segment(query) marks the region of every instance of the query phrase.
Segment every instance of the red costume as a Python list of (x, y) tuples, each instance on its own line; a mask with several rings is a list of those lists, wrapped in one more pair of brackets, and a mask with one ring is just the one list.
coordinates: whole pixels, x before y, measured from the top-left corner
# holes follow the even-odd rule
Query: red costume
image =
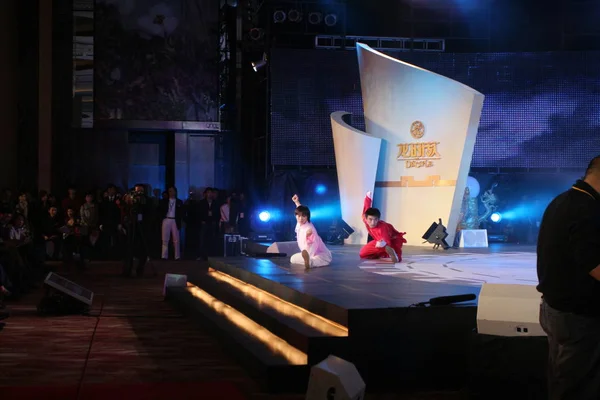
[(389, 258), (389, 254), (385, 251), (385, 246), (380, 248), (376, 247), (377, 242), (381, 240), (385, 241), (387, 246), (393, 247), (398, 257), (398, 261), (401, 261), (402, 257), (402, 245), (407, 242), (404, 238), (405, 232), (399, 232), (390, 224), (382, 220), (379, 221), (376, 227), (370, 228), (366, 220), (365, 213), (367, 209), (371, 208), (372, 200), (369, 196), (366, 196), (364, 201), (363, 214), (362, 218), (371, 237), (374, 239), (361, 248), (359, 255), (362, 258), (374, 259), (381, 258)]

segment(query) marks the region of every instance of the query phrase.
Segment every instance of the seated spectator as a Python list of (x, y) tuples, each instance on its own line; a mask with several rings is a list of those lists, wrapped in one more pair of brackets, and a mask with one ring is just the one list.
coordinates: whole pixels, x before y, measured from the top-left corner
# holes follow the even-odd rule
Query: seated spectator
[(10, 240), (18, 242), (23, 244), (27, 244), (31, 242), (31, 238), (30, 231), (25, 222), (25, 217), (22, 215), (17, 215), (14, 219), (8, 235)]
[(0, 213), (5, 213), (14, 211), (14, 209), (15, 203), (13, 199), (13, 195), (11, 190), (7, 188), (5, 188), (0, 195)]
[(40, 233), (44, 241), (46, 249), (46, 255), (53, 260), (59, 259), (59, 255), (61, 250), (62, 238), (59, 228), (63, 225), (58, 218), (58, 211), (56, 206), (50, 206), (46, 215), (41, 222)]
[(66, 198), (63, 199), (62, 204), (62, 211), (66, 210), (70, 208), (77, 214), (79, 213), (80, 208), (82, 204), (78, 197), (77, 196), (77, 192), (75, 188), (71, 187), (68, 190), (68, 194)]
[(92, 250), (94, 250), (99, 237), (99, 208), (94, 201), (93, 195), (91, 192), (86, 194), (85, 202), (80, 209), (80, 215), (81, 221), (80, 226), (81, 240), (80, 247), (82, 258), (88, 260), (91, 256)]
[(26, 223), (29, 224), (30, 209), (29, 205), (28, 196), (26, 192), (22, 192), (19, 194), (18, 201), (15, 207), (15, 213), (24, 216), (25, 220)]
[(7, 212), (0, 214), (0, 239), (9, 240), (9, 237), (12, 226), (13, 215), (12, 212)]

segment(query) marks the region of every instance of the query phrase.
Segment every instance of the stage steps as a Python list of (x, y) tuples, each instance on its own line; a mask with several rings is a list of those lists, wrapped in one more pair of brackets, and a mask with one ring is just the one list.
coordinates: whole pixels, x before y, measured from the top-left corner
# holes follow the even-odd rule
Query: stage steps
[[(223, 275), (217, 271), (210, 271), (206, 275), (200, 276), (194, 283), (215, 297), (236, 309), (274, 334), (284, 339), (290, 344), (301, 351), (310, 355), (311, 348), (317, 345), (316, 341), (339, 338), (347, 338), (348, 332), (345, 327), (328, 322), (318, 316), (303, 311), (298, 307), (264, 291), (258, 291), (258, 296), (252, 296), (251, 291), (255, 291), (252, 286), (229, 276)], [(223, 279), (232, 281), (240, 286), (233, 286)]]
[[(246, 263), (237, 259), (216, 259), (208, 259), (211, 267), (230, 276), (247, 283), (287, 301), (312, 313), (323, 317), (331, 321), (344, 327), (348, 327), (348, 310), (344, 308), (322, 300), (317, 297), (306, 294), (300, 290), (296, 290), (285, 284), (277, 281), (277, 277), (282, 276), (282, 270), (277, 267), (276, 263), (264, 260), (258, 260), (259, 269), (254, 271), (244, 268), (239, 268)], [(288, 279), (294, 279), (293, 274), (285, 273)], [(249, 259), (240, 259), (247, 261)]]
[(305, 391), (309, 370), (306, 364), (294, 364), (284, 357), (233, 324), (225, 317), (198, 299), (189, 291), (183, 288), (168, 288), (166, 298), (191, 317), (195, 317), (202, 327), (211, 329), (218, 340), (222, 342), (229, 354), (233, 356), (264, 389), (273, 393), (290, 391), (297, 392)]
[[(348, 332), (345, 327), (313, 314), (256, 287), (221, 272), (211, 269), (194, 277), (188, 277), (188, 288), (167, 288), (167, 299), (175, 303), (189, 314), (198, 316), (211, 322), (216, 334), (240, 361), (263, 385), (270, 392), (292, 391), (303, 392), (306, 388), (310, 366), (321, 361), (332, 353), (342, 356), (347, 350), (348, 340)], [(271, 343), (265, 343), (257, 338), (256, 331), (261, 331), (264, 327), (268, 332), (263, 335), (262, 340), (268, 339)], [(240, 327), (240, 320), (250, 319), (250, 325), (255, 324), (254, 328)], [(235, 314), (232, 308), (246, 317), (226, 315), (223, 309)], [(278, 343), (279, 339), (286, 342), (277, 349), (273, 350), (273, 343)]]

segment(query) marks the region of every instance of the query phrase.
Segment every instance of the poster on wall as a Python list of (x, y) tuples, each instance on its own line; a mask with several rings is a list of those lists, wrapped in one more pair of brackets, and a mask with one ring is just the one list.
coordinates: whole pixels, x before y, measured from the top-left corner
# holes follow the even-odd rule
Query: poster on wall
[(218, 44), (219, 2), (211, 0), (95, 0), (95, 66), (94, 70), (95, 108), (95, 120), (191, 121), (206, 122), (218, 121), (218, 61), (219, 53)]

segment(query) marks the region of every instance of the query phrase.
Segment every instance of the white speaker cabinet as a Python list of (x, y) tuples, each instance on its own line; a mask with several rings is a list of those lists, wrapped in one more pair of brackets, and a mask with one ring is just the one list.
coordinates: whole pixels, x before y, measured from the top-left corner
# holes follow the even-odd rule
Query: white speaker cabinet
[(459, 247), (464, 248), (488, 248), (488, 238), (486, 229), (478, 229), (476, 230), (460, 230), (460, 236)]
[(363, 400), (365, 393), (365, 384), (356, 368), (353, 364), (335, 356), (331, 355), (326, 359), (312, 367), (305, 400)]
[(301, 252), (296, 241), (289, 241), (287, 242), (275, 242), (268, 247), (266, 253), (284, 253), (290, 256), (296, 253)]
[(539, 322), (539, 312), (541, 301), (541, 294), (537, 291), (535, 286), (506, 284), (491, 284), (483, 283), (479, 297), (477, 315), (477, 325), (478, 333), (499, 336), (546, 336)]

